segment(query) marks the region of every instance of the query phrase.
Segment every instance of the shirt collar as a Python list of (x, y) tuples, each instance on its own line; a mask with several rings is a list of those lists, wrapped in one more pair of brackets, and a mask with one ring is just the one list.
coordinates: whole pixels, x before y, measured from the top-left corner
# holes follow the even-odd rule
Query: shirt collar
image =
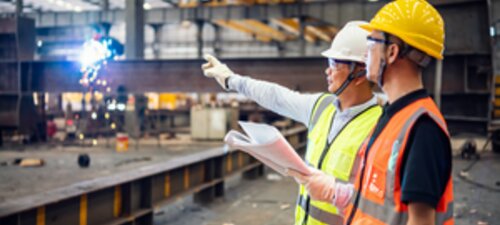
[(425, 89), (420, 89), (409, 93), (393, 102), (392, 104), (386, 104), (384, 108), (384, 110), (387, 115), (387, 116), (391, 117), (396, 113), (408, 105), (420, 99), (424, 98), (429, 97), (429, 96)]
[(356, 115), (364, 110), (369, 107), (373, 105), (377, 104), (377, 98), (375, 94), (373, 94), (372, 98), (369, 100), (365, 102), (351, 107), (346, 109), (341, 110), (340, 106), (340, 102), (338, 98), (335, 98), (334, 102), (333, 100), (333, 103), (337, 111), (337, 113), (340, 117), (340, 115), (344, 116), (348, 116), (352, 115), (352, 116)]

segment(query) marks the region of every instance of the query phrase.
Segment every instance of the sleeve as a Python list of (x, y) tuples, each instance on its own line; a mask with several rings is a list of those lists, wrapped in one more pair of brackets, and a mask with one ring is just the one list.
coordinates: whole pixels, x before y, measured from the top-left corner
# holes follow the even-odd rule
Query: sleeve
[(451, 155), (452, 153), (450, 141), (448, 137), (435, 121), (428, 116), (421, 116), (416, 122), (410, 134), (406, 148), (400, 176), (401, 178), (402, 201), (406, 204), (413, 202), (425, 203), (436, 208), (441, 196), (444, 192), (447, 183), (451, 175), (452, 162)]
[(228, 85), (229, 89), (233, 90), (253, 100), (265, 108), (275, 112), (283, 116), (288, 117), (307, 126), (309, 123), (310, 115), (316, 101), (321, 95), (321, 93), (309, 94), (302, 94), (279, 85), (264, 81), (257, 80), (247, 77), (236, 75), (234, 75), (229, 78)]

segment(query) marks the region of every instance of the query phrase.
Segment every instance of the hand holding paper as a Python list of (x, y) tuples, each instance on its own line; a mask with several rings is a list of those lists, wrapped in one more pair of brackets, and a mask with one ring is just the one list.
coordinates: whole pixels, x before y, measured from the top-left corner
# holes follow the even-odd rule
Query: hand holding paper
[(353, 195), (354, 191), (354, 186), (350, 184), (337, 183), (334, 177), (323, 172), (317, 169), (313, 168), (312, 170), (312, 174), (308, 176), (291, 169), (287, 170), (287, 174), (293, 177), (300, 184), (304, 185), (307, 191), (313, 200), (322, 201), (332, 203), (339, 208), (345, 208), (348, 204)]
[(288, 175), (294, 177), (297, 182), (305, 186), (306, 189), (311, 197), (311, 199), (321, 201), (328, 202), (332, 202), (335, 195), (336, 182), (334, 177), (327, 174), (317, 169), (312, 169), (312, 174), (308, 175), (305, 175), (290, 168), (287, 172)]
[(276, 128), (268, 125), (245, 122), (240, 121), (239, 123), (248, 136), (246, 136), (237, 131), (232, 130), (225, 136), (225, 141), (229, 146), (246, 152), (273, 169), (286, 177), (286, 169), (289, 168), (293, 169), (307, 175), (311, 174), (311, 170)]

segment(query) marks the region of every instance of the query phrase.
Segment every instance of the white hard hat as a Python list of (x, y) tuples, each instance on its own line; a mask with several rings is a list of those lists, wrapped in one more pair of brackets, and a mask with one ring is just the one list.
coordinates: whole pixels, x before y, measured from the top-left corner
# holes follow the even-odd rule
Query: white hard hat
[(369, 23), (363, 21), (351, 21), (346, 24), (336, 35), (332, 43), (330, 48), (322, 53), (323, 56), (339, 60), (353, 61), (363, 63), (365, 63), (367, 47), (366, 43), (367, 37), (369, 33), (363, 29), (358, 26)]

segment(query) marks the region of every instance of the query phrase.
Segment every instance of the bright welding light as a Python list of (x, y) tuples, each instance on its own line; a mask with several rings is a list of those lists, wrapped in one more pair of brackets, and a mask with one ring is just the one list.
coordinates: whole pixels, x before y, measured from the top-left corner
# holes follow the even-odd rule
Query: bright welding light
[[(94, 82), (99, 74), (99, 71), (101, 68), (106, 66), (108, 60), (113, 60), (119, 55), (123, 55), (123, 45), (114, 39), (110, 37), (96, 37), (98, 36), (85, 42), (82, 47), (80, 56), (79, 60), (81, 65), (82, 80), (81, 78), (80, 82), (82, 85), (87, 86)], [(97, 85), (103, 84), (105, 87), (106, 83), (102, 80), (98, 82), (97, 81)]]
[(87, 41), (86, 41), (83, 46), (82, 52), (80, 56), (80, 60), (81, 66), (82, 71), (85, 71), (89, 69), (95, 69), (104, 61), (111, 55), (111, 51), (108, 48), (108, 46), (106, 42), (102, 43), (98, 41), (92, 39)]

